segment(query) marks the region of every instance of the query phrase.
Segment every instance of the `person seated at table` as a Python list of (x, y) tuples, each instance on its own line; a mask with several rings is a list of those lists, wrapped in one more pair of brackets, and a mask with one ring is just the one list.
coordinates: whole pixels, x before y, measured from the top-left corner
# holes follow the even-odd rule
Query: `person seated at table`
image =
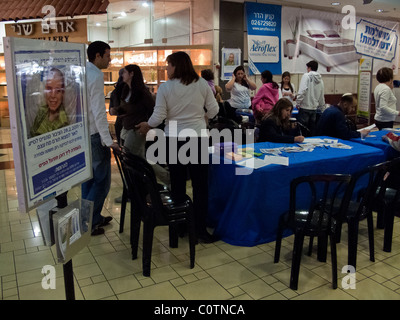
[(346, 121), (346, 115), (350, 113), (357, 104), (357, 99), (350, 93), (346, 93), (341, 97), (340, 102), (336, 105), (332, 105), (325, 110), (322, 114), (318, 122), (316, 131), (316, 135), (321, 136), (328, 136), (348, 140), (352, 138), (363, 138), (369, 134), (370, 130), (365, 129), (360, 132), (351, 128)]
[(259, 130), (259, 135), (258, 142), (263, 142), (267, 141), (271, 142), (290, 143), (299, 143), (304, 141), (304, 136), (298, 134), (297, 128), (293, 127), (289, 121), (293, 107), (293, 104), (289, 100), (285, 98), (281, 98), (267, 114), (263, 118), (260, 125)]
[(255, 96), (252, 101), (252, 108), (254, 116), (257, 122), (260, 122), (265, 115), (271, 110), (276, 103), (282, 96), (282, 94), (277, 83), (273, 81), (273, 77), (272, 73), (268, 70), (264, 70), (261, 74), (261, 80), (263, 84), (261, 88), (260, 88)]

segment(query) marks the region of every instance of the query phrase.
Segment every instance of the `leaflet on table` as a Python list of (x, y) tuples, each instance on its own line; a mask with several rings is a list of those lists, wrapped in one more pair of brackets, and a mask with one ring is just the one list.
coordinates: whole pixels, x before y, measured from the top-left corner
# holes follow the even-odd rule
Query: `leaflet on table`
[(357, 130), (359, 132), (363, 130), (371, 130), (375, 128), (376, 126), (377, 125), (373, 124), (367, 127), (362, 128)]
[(256, 158), (247, 159), (242, 161), (236, 162), (236, 164), (242, 166), (247, 167), (253, 169), (257, 169), (271, 164), (275, 164), (287, 166), (289, 165), (289, 158), (287, 157), (275, 156), (271, 156), (265, 155), (264, 159)]

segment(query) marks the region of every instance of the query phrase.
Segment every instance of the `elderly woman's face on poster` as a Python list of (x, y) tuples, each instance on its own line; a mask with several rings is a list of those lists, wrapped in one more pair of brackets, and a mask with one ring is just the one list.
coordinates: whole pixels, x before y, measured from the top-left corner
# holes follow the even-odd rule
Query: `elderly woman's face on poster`
[(57, 71), (50, 71), (47, 78), (45, 85), (45, 94), (46, 102), (50, 112), (57, 112), (59, 108), (63, 101), (64, 93), (64, 79), (62, 75)]

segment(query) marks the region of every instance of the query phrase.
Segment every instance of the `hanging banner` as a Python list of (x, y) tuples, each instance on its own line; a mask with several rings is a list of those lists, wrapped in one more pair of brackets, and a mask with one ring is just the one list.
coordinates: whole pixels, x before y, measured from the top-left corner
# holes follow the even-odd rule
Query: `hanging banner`
[(374, 62), (373, 71), (374, 75), (381, 67), (390, 67), (397, 75), (399, 56), (399, 45), (398, 41), (399, 29), (399, 23), (394, 21), (387, 21), (375, 19), (366, 19), (341, 13), (336, 13), (291, 7), (282, 7), (278, 5), (273, 5), (250, 2), (245, 2), (245, 9), (248, 37), (248, 58), (250, 74), (259, 74), (266, 69), (275, 74), (280, 74), (285, 71), (292, 73), (306, 73), (306, 64), (311, 60), (316, 60), (319, 64), (318, 72), (322, 74), (358, 75), (359, 60), (364, 56), (369, 56), (378, 59)]
[(16, 180), (17, 184), (19, 208), (20, 212), (26, 212), (46, 201), (69, 190), (74, 186), (90, 178), (92, 173), (90, 155), (90, 138), (88, 128), (85, 71), (86, 62), (85, 45), (81, 44), (7, 37), (3, 38), (4, 42), (7, 85)]
[(370, 57), (390, 62), (394, 62), (393, 61), (396, 55), (396, 52), (398, 40), (398, 36), (395, 29), (390, 29), (380, 25), (361, 19), (357, 24), (356, 32), (355, 45), (357, 52)]
[[(359, 60), (364, 56), (372, 56), (376, 58), (379, 52), (379, 61), (374, 61), (373, 73), (383, 67), (390, 67), (397, 75), (399, 56), (399, 45), (397, 39), (399, 31), (399, 22), (371, 19), (367, 20), (354, 16), (354, 23), (348, 23), (349, 17), (345, 14), (285, 7), (282, 10), (282, 35), (283, 43), (288, 40), (296, 43), (295, 53), (284, 55), (282, 59), (282, 68), (293, 73), (306, 73), (306, 63), (311, 60), (316, 60), (319, 64), (318, 72), (322, 74), (349, 74), (358, 75)], [(387, 41), (376, 41), (378, 36), (387, 37)], [(380, 50), (378, 46), (383, 46), (389, 50)], [(381, 26), (377, 29), (372, 30), (372, 26)], [(361, 33), (364, 35), (360, 41)], [(375, 41), (371, 38), (375, 36)]]
[(373, 58), (368, 57), (364, 57), (360, 59), (358, 81), (358, 100), (357, 115), (361, 117), (365, 118), (369, 120), (370, 113), (371, 95), (372, 75), (373, 63)]
[(272, 72), (272, 74), (282, 74), (281, 61), (281, 13), (282, 7), (278, 5), (274, 5), (246, 2), (245, 7), (248, 37), (248, 52), (249, 74), (261, 74), (264, 70), (268, 70)]
[(230, 80), (232, 77), (233, 72), (237, 66), (241, 65), (241, 49), (237, 48), (222, 48), (221, 52), (222, 56), (222, 65), (221, 80)]

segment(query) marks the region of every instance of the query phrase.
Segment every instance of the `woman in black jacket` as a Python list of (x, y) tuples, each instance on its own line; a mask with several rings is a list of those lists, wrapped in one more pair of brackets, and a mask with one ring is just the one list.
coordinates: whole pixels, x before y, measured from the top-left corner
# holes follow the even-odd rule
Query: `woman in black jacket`
[(304, 136), (300, 135), (296, 135), (297, 133), (292, 127), (289, 121), (293, 107), (292, 103), (286, 98), (281, 98), (267, 114), (263, 118), (260, 125), (259, 135), (258, 142), (263, 142), (267, 141), (271, 142), (290, 143), (298, 143), (304, 141)]

